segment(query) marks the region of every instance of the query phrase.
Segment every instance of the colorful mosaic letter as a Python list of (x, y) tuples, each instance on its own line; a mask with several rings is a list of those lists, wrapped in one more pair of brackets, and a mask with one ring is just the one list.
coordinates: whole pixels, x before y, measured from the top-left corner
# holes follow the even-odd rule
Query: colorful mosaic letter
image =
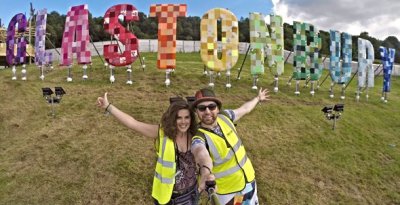
[[(22, 63), (23, 64), (25, 63), (26, 51), (26, 45), (27, 43), (25, 38), (22, 34), (26, 31), (27, 23), (25, 15), (21, 13), (14, 15), (8, 26), (7, 32), (6, 47), (6, 60), (9, 65), (14, 65)], [(18, 27), (17, 31), (20, 36), (19, 38), (15, 39), (16, 27), (18, 23)], [(15, 57), (14, 50), (14, 45), (17, 44), (17, 54)]]
[(39, 11), (38, 12), (36, 16), (36, 21), (35, 42), (35, 62), (37, 66), (42, 67), (40, 66), (51, 64), (52, 58), (52, 53), (46, 53), (45, 50), (46, 27), (47, 15), (47, 11), (48, 10), (44, 9)]
[[(294, 58), (294, 65), (293, 65), (295, 69), (293, 75), (294, 79), (299, 80), (304, 80), (309, 77), (312, 81), (318, 80), (320, 78), (322, 70), (322, 59), (320, 54), (321, 42), (321, 38), (319, 37), (319, 33), (313, 25), (306, 23), (294, 22), (294, 41), (293, 43), (295, 55)], [(309, 56), (311, 61), (309, 67), (307, 64), (307, 56)], [(305, 36), (307, 31), (309, 32), (309, 37)], [(311, 42), (308, 42), (309, 39)], [(309, 43), (309, 47), (307, 44)]]
[[(13, 75), (12, 80), (17, 80), (16, 71), (16, 64), (22, 64), (22, 71), (21, 69), (22, 76), (22, 80), (27, 80), (26, 73), (25, 64), (26, 50), (27, 42), (24, 36), (25, 31), (27, 26), (26, 18), (24, 14), (20, 13), (13, 17), (9, 24), (7, 31), (6, 46), (6, 60), (9, 65), (12, 65), (12, 71)], [(16, 28), (16, 24), (18, 24), (17, 35), (21, 36), (15, 39)], [(17, 48), (17, 54), (15, 57), (14, 53), (15, 47), (15, 43)]]
[[(321, 43), (321, 39), (319, 35), (319, 31), (312, 25), (307, 23), (294, 22), (294, 39), (293, 46), (295, 54), (294, 58), (293, 67), (294, 67), (293, 78), (296, 79), (296, 89), (295, 94), (298, 95), (300, 94), (299, 87), (299, 80), (306, 80), (308, 77), (311, 81), (311, 95), (314, 95), (314, 81), (319, 80), (322, 73), (323, 66), (322, 65), (322, 59), (319, 51), (322, 45)], [(310, 57), (310, 61), (311, 62), (307, 63), (307, 57)], [(310, 36), (305, 35), (308, 31)]]
[(373, 87), (374, 85), (374, 72), (372, 64), (373, 64), (374, 58), (374, 50), (373, 46), (370, 41), (364, 39), (358, 38), (358, 87)]
[(365, 87), (366, 92), (366, 96), (367, 100), (369, 98), (368, 93), (368, 88), (374, 86), (374, 72), (373, 68), (374, 54), (374, 50), (373, 46), (370, 41), (364, 39), (358, 38), (358, 87), (356, 97), (357, 102), (360, 98), (361, 89)]
[(270, 23), (271, 21), (270, 30), (272, 32), (268, 32), (268, 29), (265, 23), (265, 18), (263, 14), (257, 13), (250, 13), (250, 25), (251, 61), (251, 73), (254, 77), (253, 82), (253, 89), (257, 89), (256, 83), (257, 81), (257, 75), (264, 73), (264, 61), (266, 56), (268, 59), (268, 64), (272, 72), (275, 77), (275, 86), (274, 91), (277, 92), (278, 90), (278, 76), (282, 74), (284, 70), (284, 62), (283, 58), (284, 54), (283, 47), (283, 30), (282, 17), (274, 15), (270, 15)]
[(91, 61), (91, 53), (88, 47), (90, 42), (89, 33), (88, 15), (89, 13), (87, 4), (84, 5), (74, 6), (68, 11), (63, 35), (61, 52), (62, 56), (61, 61), (61, 65), (67, 66), (71, 66), (73, 61), (73, 53), (77, 53), (77, 60), (79, 64), (89, 64)]
[(271, 43), (267, 45), (270, 49), (271, 53), (267, 53), (268, 60), (268, 64), (274, 76), (280, 76), (284, 71), (284, 41), (283, 24), (282, 17), (277, 15), (270, 15), (270, 27), (271, 31), (270, 33)]
[(124, 16), (124, 22), (139, 21), (138, 11), (133, 5), (125, 4), (120, 4), (112, 7), (107, 10), (104, 16), (104, 29), (125, 46), (124, 52), (120, 55), (118, 50), (119, 48), (118, 44), (112, 44), (104, 46), (104, 55), (107, 62), (114, 66), (124, 66), (132, 64), (136, 59), (138, 55), (138, 40), (136, 36), (124, 27), (119, 22), (119, 16), (122, 15)]
[[(219, 8), (209, 10), (206, 14), (203, 15), (201, 22), (201, 57), (203, 62), (206, 66), (212, 70), (217, 72), (226, 70), (230, 70), (236, 63), (238, 59), (238, 22), (236, 16), (231, 12), (225, 9)], [(217, 22), (220, 18), (221, 22), (222, 40), (222, 57), (223, 58), (219, 59), (217, 54), (218, 50), (217, 35)]]
[[(351, 73), (352, 69), (351, 65), (352, 59), (352, 36), (347, 33), (342, 33), (342, 35), (337, 31), (330, 30), (330, 62), (329, 66), (330, 74), (332, 81), (338, 84), (346, 84), (351, 77)], [(340, 63), (341, 57), (341, 52), (343, 56), (342, 63)], [(341, 49), (341, 43), (344, 42), (343, 49)]]
[(251, 59), (251, 75), (256, 76), (264, 73), (264, 59), (267, 48), (267, 44), (270, 44), (271, 40), (268, 33), (264, 15), (259, 13), (250, 13), (250, 41), (251, 51), (250, 55)]
[(382, 101), (383, 99), (386, 103), (387, 101), (387, 97), (386, 93), (389, 92), (390, 92), (390, 88), (391, 76), (394, 63), (395, 55), (395, 49), (389, 48), (389, 52), (386, 47), (382, 47), (381, 45), (380, 50), (380, 54), (382, 58), (383, 70), (383, 88), (382, 93), (383, 91)]
[(160, 69), (174, 69), (176, 66), (176, 37), (177, 17), (185, 17), (187, 10), (187, 4), (155, 4), (150, 6), (150, 17), (158, 17), (158, 52), (157, 67)]

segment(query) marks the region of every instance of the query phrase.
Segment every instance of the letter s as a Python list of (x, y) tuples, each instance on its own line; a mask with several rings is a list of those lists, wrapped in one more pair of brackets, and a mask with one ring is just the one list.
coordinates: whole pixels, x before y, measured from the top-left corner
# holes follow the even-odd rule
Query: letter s
[(138, 40), (136, 36), (120, 24), (118, 18), (121, 14), (124, 16), (124, 22), (137, 21), (139, 20), (138, 12), (136, 8), (132, 5), (128, 4), (119, 4), (109, 8), (106, 12), (104, 16), (104, 24), (103, 24), (105, 31), (112, 35), (116, 40), (121, 42), (125, 47), (125, 48), (122, 54), (118, 53), (119, 45), (115, 44), (104, 45), (104, 57), (108, 63), (114, 66), (125, 66), (131, 64), (136, 60), (138, 53)]

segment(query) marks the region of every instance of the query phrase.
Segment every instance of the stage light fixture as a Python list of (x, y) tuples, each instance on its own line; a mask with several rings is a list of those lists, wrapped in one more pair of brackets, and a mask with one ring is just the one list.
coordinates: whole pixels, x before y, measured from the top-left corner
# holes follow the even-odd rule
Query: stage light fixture
[(65, 93), (66, 95), (66, 93), (62, 87), (55, 87), (55, 92), (56, 96), (62, 97)]
[(344, 104), (336, 104), (333, 109), (335, 110), (333, 111), (342, 112), (343, 112), (344, 108)]
[(50, 88), (46, 87), (44, 88), (42, 88), (43, 97), (44, 97), (47, 102), (51, 103), (52, 99), (51, 94), (52, 96), (53, 92)]
[(336, 121), (339, 119), (342, 114), (342, 113), (344, 110), (344, 104), (336, 104), (333, 106), (326, 106), (321, 110), (324, 114), (327, 120), (334, 120), (332, 129), (335, 130), (336, 125)]
[[(55, 116), (55, 110), (54, 105), (60, 103), (62, 98), (65, 93), (66, 95), (66, 93), (62, 87), (55, 87), (55, 93), (51, 88), (47, 87), (44, 87), (46, 88), (42, 88), (43, 97), (44, 97), (47, 103), (51, 104), (51, 115), (54, 116)], [(51, 96), (54, 94), (55, 94), (55, 96)]]

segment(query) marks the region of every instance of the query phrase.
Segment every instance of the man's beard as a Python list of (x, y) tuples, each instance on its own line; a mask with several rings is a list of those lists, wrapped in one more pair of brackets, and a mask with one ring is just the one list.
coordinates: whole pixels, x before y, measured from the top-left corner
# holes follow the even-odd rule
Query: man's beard
[(214, 125), (215, 121), (216, 121), (216, 117), (212, 116), (208, 117), (209, 116), (202, 118), (201, 122), (205, 125), (210, 126)]

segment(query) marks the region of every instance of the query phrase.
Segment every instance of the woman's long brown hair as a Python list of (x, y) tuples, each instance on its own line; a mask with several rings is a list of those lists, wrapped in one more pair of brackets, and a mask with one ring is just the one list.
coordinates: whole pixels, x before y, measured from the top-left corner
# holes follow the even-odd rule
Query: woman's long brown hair
[(186, 101), (182, 98), (181, 100), (178, 100), (170, 104), (169, 108), (167, 110), (163, 115), (161, 119), (161, 127), (163, 128), (165, 135), (174, 140), (174, 142), (178, 132), (177, 125), (177, 119), (179, 110), (185, 109), (189, 111), (190, 115), (190, 125), (188, 131), (188, 136), (190, 140), (196, 133), (197, 129), (195, 114), (190, 108), (190, 107)]

